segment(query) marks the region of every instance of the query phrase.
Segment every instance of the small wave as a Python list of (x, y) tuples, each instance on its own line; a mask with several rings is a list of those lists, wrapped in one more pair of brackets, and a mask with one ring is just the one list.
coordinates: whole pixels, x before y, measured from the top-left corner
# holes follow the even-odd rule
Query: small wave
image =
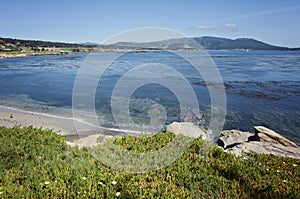
[(109, 128), (101, 126), (96, 125), (78, 118), (55, 115), (44, 113), (32, 111), (27, 110), (23, 110), (19, 108), (17, 108), (6, 106), (0, 105), (0, 109), (8, 110), (21, 113), (30, 114), (35, 115), (48, 117), (57, 119), (72, 120), (80, 123), (91, 127), (94, 128), (108, 131), (117, 132), (122, 132), (128, 134), (139, 134), (142, 132), (132, 130), (124, 129), (113, 128)]

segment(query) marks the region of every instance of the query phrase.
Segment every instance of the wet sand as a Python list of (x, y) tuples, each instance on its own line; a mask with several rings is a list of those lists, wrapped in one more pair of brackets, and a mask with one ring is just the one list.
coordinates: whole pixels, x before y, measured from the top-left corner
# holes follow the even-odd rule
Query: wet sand
[[(40, 113), (36, 113), (28, 111), (25, 111), (9, 107), (0, 106), (0, 126), (11, 127), (18, 126), (22, 127), (29, 126), (46, 129), (51, 129), (59, 134), (67, 137), (67, 143), (72, 146), (87, 147), (92, 147), (99, 144), (98, 140), (104, 141), (104, 140), (112, 138), (115, 136), (120, 135), (120, 132), (116, 132), (112, 130), (108, 130), (96, 128), (92, 128), (84, 123), (77, 123), (77, 129), (79, 124), (81, 130), (80, 137), (77, 132), (76, 126), (73, 118), (62, 117)], [(99, 139), (100, 135), (103, 138)], [(86, 129), (86, 131), (83, 130)]]

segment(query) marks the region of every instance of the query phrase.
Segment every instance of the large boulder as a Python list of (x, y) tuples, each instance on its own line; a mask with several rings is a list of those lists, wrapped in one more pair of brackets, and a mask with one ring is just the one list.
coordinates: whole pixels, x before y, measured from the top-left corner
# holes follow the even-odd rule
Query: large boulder
[(225, 149), (226, 152), (228, 152), (232, 153), (237, 156), (241, 156), (247, 153), (253, 152), (261, 154), (270, 154), (278, 156), (282, 156), (285, 157), (285, 156), (293, 158), (300, 159), (300, 148), (297, 148), (288, 146), (284, 146), (280, 144), (276, 144), (264, 142), (252, 141), (250, 142), (244, 142), (236, 145), (231, 148)]
[(285, 138), (279, 134), (274, 131), (262, 126), (255, 126), (255, 133), (254, 135), (250, 133), (246, 132), (242, 132), (237, 130), (231, 130), (223, 131), (219, 139), (219, 145), (223, 147), (225, 151), (235, 154), (236, 156), (240, 156), (246, 153), (253, 152), (261, 154), (272, 154), (278, 156), (285, 156), (300, 159), (300, 148), (293, 142)]
[(270, 143), (277, 144), (290, 147), (294, 147), (297, 148), (298, 146), (293, 142), (285, 138), (279, 134), (272, 130), (262, 126), (255, 126), (255, 135), (250, 137), (249, 136), (249, 141), (254, 141), (265, 142)]
[(222, 131), (219, 139), (218, 142), (219, 145), (225, 148), (230, 147), (233, 145), (234, 145), (247, 141), (250, 136), (253, 136), (253, 134), (248, 132), (244, 132), (237, 130), (226, 130)]
[(203, 129), (202, 129), (198, 126), (192, 123), (188, 122), (174, 122), (167, 126), (167, 127), (166, 131), (172, 133), (176, 134), (174, 135), (179, 135), (179, 134), (194, 138), (199, 138), (197, 137), (202, 136), (202, 140), (203, 138), (204, 140), (208, 138), (208, 136), (207, 132)]

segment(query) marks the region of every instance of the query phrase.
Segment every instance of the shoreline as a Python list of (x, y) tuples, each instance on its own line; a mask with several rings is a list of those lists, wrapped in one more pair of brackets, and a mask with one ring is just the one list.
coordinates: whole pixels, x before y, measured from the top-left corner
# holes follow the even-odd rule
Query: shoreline
[[(120, 129), (107, 128), (99, 126), (93, 124), (76, 118), (29, 111), (23, 110), (16, 108), (0, 105), (0, 126), (11, 128), (16, 126), (21, 127), (33, 126), (33, 127), (52, 130), (56, 133), (65, 137), (66, 137), (66, 142), (69, 146), (81, 148), (85, 147), (89, 148), (94, 147), (110, 139), (114, 139), (120, 136), (138, 134), (136, 133), (144, 134), (141, 132), (132, 132)], [(223, 148), (225, 152), (233, 153), (236, 156), (241, 156), (243, 153), (252, 152), (268, 154), (272, 154), (278, 156), (285, 156), (293, 158), (300, 159), (300, 148), (293, 142), (289, 140), (272, 130), (264, 127), (255, 126), (256, 133), (254, 134), (237, 130), (223, 130), (216, 144)], [(189, 136), (196, 134), (197, 136), (203, 135), (193, 131), (200, 129), (192, 123), (184, 122), (180, 123), (174, 122), (167, 127), (168, 128), (175, 123), (180, 124), (173, 128), (173, 132), (169, 130), (169, 132), (176, 134), (174, 135), (181, 134)], [(185, 129), (185, 131), (180, 132), (180, 129)], [(259, 129), (264, 129), (260, 132), (258, 132)], [(185, 128), (186, 124), (189, 128)]]
[[(103, 141), (114, 137), (126, 134), (133, 134), (138, 132), (128, 132), (124, 130), (111, 128), (100, 127), (84, 121), (70, 117), (65, 116), (53, 115), (45, 113), (29, 111), (9, 106), (0, 105), (0, 126), (11, 128), (15, 126), (21, 127), (32, 126), (37, 128), (48, 129), (52, 130), (57, 133), (67, 138), (67, 144), (73, 146), (84, 147), (91, 147), (99, 144), (97, 141), (101, 136)], [(79, 134), (77, 129), (81, 129)]]
[(73, 132), (75, 127), (73, 124), (74, 122), (72, 118), (65, 117), (61, 116), (57, 116), (44, 113), (40, 113), (29, 111), (7, 106), (0, 105), (0, 125), (8, 127), (19, 126), (21, 127), (30, 125), (39, 128), (41, 127), (47, 129), (52, 129), (58, 132), (62, 135), (69, 135)]
[[(35, 127), (41, 127), (55, 130), (61, 132), (62, 135), (68, 135), (76, 129), (76, 123), (79, 129), (88, 129), (88, 131), (96, 131), (119, 135), (120, 134), (130, 134), (137, 135), (135, 134), (145, 133), (142, 131), (126, 129), (126, 128), (122, 129), (117, 127), (113, 127), (99, 126), (95, 121), (93, 117), (85, 112), (80, 113), (81, 116), (85, 116), (86, 119), (74, 118), (72, 113), (72, 109), (68, 109), (64, 110), (60, 108), (46, 106), (41, 108), (40, 112), (36, 109), (28, 109), (21, 106), (14, 105), (0, 102), (0, 127), (4, 122), (5, 126), (10, 127), (10, 123), (14, 123), (19, 126), (31, 125)], [(10, 118), (8, 114), (13, 114), (22, 115), (17, 118)], [(40, 119), (45, 126), (39, 125), (42, 124), (33, 120), (37, 118)], [(54, 121), (56, 125), (52, 125)], [(27, 119), (30, 123), (28, 125)], [(92, 118), (91, 123), (89, 120)], [(30, 116), (27, 118), (24, 116)]]
[(26, 57), (41, 56), (54, 55), (71, 54), (86, 53), (90, 53), (88, 52), (83, 51), (81, 52), (62, 51), (57, 51), (55, 52), (38, 53), (18, 53), (14, 54), (0, 53), (0, 60), (15, 58), (22, 58)]
[(71, 52), (48, 52), (46, 53), (28, 53), (30, 54), (24, 53), (8, 54), (4, 53), (0, 53), (0, 60), (2, 59), (17, 58), (27, 57), (34, 56), (38, 56), (53, 55), (68, 54)]
[[(112, 49), (107, 49), (103, 48), (102, 50), (101, 48), (99, 49), (89, 51), (85, 51), (85, 50), (77, 52), (78, 51), (63, 51), (43, 52), (45, 53), (37, 52), (30, 52), (10, 53), (6, 53), (0, 52), (0, 60), (14, 58), (20, 58), (36, 56), (56, 55), (69, 54), (76, 54), (81, 53), (85, 54), (98, 52), (123, 52), (132, 51), (138, 53), (145, 52), (143, 51), (148, 51), (149, 49), (142, 50), (138, 49), (129, 49), (131, 48), (125, 49), (118, 49), (120, 50)], [(209, 51), (247, 51), (247, 49), (203, 49), (208, 52)], [(178, 51), (184, 50), (188, 50), (186, 51), (192, 50), (196, 50), (194, 49), (153, 49), (149, 51), (161, 51), (159, 50), (166, 51), (175, 51), (180, 50)], [(288, 51), (286, 50), (262, 50), (256, 49), (258, 50), (251, 50), (254, 51)], [(287, 50), (290, 51), (300, 51), (300, 50)]]

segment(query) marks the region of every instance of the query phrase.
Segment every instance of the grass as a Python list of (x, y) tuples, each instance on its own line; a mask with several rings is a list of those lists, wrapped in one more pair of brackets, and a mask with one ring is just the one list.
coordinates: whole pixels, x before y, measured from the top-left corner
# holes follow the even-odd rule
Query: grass
[[(65, 138), (52, 131), (39, 129), (31, 127), (21, 128), (16, 127), (10, 128), (0, 127), (0, 173), (0, 198), (134, 198), (300, 198), (300, 160), (273, 156), (269, 155), (248, 154), (246, 159), (238, 158), (224, 152), (216, 147), (205, 157), (200, 157), (199, 155), (203, 141), (199, 138), (194, 140), (189, 150), (169, 166), (152, 172), (138, 174), (124, 173), (107, 167), (93, 157), (91, 149), (80, 149), (68, 147), (65, 142)], [(149, 138), (143, 137), (126, 136), (116, 139), (113, 143), (134, 152), (148, 152), (159, 149), (173, 139), (175, 135), (168, 133), (159, 133)]]

